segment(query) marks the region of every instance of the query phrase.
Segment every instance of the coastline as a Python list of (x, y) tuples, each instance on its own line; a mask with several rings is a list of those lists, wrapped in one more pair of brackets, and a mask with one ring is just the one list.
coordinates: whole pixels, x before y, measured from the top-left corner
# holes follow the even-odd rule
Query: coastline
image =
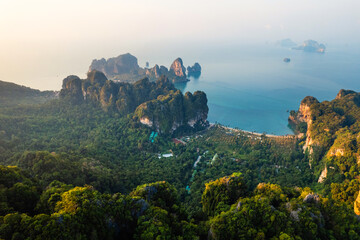
[(228, 130), (236, 132), (240, 132), (248, 134), (253, 136), (257, 136), (259, 137), (265, 135), (266, 137), (273, 138), (293, 138), (297, 136), (295, 134), (277, 135), (272, 134), (268, 134), (253, 132), (245, 130), (235, 128), (224, 126), (218, 123), (217, 124), (213, 123), (208, 123), (210, 124), (209, 128), (216, 126), (218, 126), (226, 130)]

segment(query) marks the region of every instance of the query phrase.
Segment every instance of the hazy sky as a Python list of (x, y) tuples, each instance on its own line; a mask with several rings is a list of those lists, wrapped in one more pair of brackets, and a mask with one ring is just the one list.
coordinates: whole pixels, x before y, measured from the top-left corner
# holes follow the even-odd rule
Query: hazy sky
[(137, 56), (152, 57), (164, 49), (176, 48), (175, 54), (181, 55), (181, 51), (200, 46), (220, 47), (226, 45), (243, 45), (254, 43), (274, 42), (280, 39), (289, 37), (298, 42), (311, 38), (328, 44), (328, 46), (339, 44), (360, 44), (360, 0), (222, 0), (184, 0), (180, 1), (166, 0), (18, 0), (0, 0), (0, 80), (9, 81), (41, 89), (59, 89), (63, 78), (70, 74), (85, 74), (93, 58), (116, 56), (123, 53), (130, 52)]

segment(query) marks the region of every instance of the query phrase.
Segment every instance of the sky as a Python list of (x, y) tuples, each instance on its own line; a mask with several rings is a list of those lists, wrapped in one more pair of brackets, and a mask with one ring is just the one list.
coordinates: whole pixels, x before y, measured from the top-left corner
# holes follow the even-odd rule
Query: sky
[(142, 59), (156, 59), (156, 55), (174, 54), (171, 58), (196, 48), (206, 49), (273, 43), (281, 39), (290, 38), (297, 42), (309, 39), (314, 39), (330, 46), (360, 44), (360, 0), (222, 0), (185, 0), (179, 1), (165, 0), (25, 0), (0, 0), (0, 80), (13, 82), (43, 90), (60, 90), (62, 79), (71, 74), (76, 74), (83, 78), (93, 58), (108, 58), (129, 52)]

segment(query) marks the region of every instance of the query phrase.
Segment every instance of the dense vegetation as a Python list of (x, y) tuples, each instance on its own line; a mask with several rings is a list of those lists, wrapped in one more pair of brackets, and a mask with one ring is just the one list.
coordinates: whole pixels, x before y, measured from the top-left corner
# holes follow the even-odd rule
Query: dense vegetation
[[(217, 124), (196, 133), (180, 128), (171, 135), (164, 133), (153, 134), (158, 130), (141, 124), (135, 110), (142, 101), (158, 102), (172, 109), (162, 119), (173, 118), (172, 114), (179, 108), (174, 99), (182, 98), (182, 104), (189, 105), (185, 110), (205, 105), (202, 99), (190, 94), (183, 96), (164, 78), (155, 83), (143, 80), (133, 84), (123, 83), (115, 85), (92, 72), (85, 81), (72, 76), (65, 80), (61, 98), (41, 105), (0, 107), (0, 235), (0, 239), (55, 239), (100, 239), (312, 239), (359, 239), (360, 225), (352, 209), (359, 190), (360, 182), (357, 176), (356, 155), (330, 156), (327, 161), (328, 176), (323, 183), (317, 183), (324, 158), (328, 155), (314, 147), (313, 155), (303, 151), (305, 137), (299, 141), (293, 136), (270, 138), (264, 135), (249, 134), (235, 129), (229, 129)], [(345, 115), (355, 115), (356, 106), (346, 100), (340, 107), (346, 104), (352, 108)], [(354, 135), (357, 130), (350, 126), (350, 134)], [(321, 119), (326, 113), (312, 120)], [(87, 98), (84, 100), (84, 86)], [(308, 167), (311, 160), (313, 167)], [(340, 128), (333, 133), (338, 134)]]
[(248, 191), (241, 173), (236, 173), (207, 183), (202, 197), (203, 213), (210, 218), (200, 221), (195, 221), (188, 216), (181, 202), (175, 188), (167, 182), (162, 181), (139, 186), (128, 195), (117, 193), (113, 194), (101, 193), (90, 186), (76, 187), (56, 181), (51, 182), (46, 188), (41, 188), (37, 181), (16, 167), (1, 167), (0, 201), (1, 206), (0, 227), (0, 237), (7, 239), (203, 239), (207, 238), (214, 239), (359, 239), (360, 229), (360, 223), (353, 213), (348, 211), (346, 205), (339, 205), (328, 199), (315, 194), (308, 188), (282, 188), (278, 185), (261, 183), (252, 191)]

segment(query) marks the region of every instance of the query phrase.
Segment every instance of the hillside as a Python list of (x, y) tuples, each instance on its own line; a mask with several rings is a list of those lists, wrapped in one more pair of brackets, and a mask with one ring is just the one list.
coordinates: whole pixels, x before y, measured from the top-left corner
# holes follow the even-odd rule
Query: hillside
[[(304, 152), (309, 155), (309, 165), (313, 170), (324, 190), (338, 201), (347, 203), (349, 206), (353, 206), (356, 202), (360, 202), (360, 198), (355, 202), (360, 187), (359, 175), (360, 169), (359, 163), (360, 155), (360, 142), (359, 138), (360, 130), (360, 94), (354, 91), (341, 89), (334, 100), (319, 102), (315, 97), (306, 97), (301, 103), (298, 112), (292, 112), (289, 121), (296, 126), (297, 129), (301, 131), (300, 136), (303, 135), (300, 143)], [(359, 215), (358, 207), (354, 209)]]
[(360, 132), (360, 94), (350, 90), (340, 90), (335, 99), (330, 101), (319, 102), (315, 97), (307, 97), (301, 102), (298, 112), (293, 112), (289, 120), (297, 125), (304, 123), (307, 125), (302, 130), (305, 134), (304, 149), (314, 156), (313, 159), (317, 161), (323, 160), (322, 164), (335, 167), (342, 172), (350, 170), (351, 166), (356, 168), (357, 164), (347, 166), (350, 168), (341, 170), (343, 166), (338, 160), (342, 158), (353, 159), (356, 161), (359, 157), (359, 140), (358, 136)]
[(22, 86), (12, 83), (8, 82), (0, 81), (0, 107), (9, 106), (13, 106), (23, 104), (32, 104), (43, 103), (49, 100), (53, 99), (57, 97), (57, 92), (51, 91), (46, 91), (42, 92), (38, 90), (32, 89), (28, 87)]

